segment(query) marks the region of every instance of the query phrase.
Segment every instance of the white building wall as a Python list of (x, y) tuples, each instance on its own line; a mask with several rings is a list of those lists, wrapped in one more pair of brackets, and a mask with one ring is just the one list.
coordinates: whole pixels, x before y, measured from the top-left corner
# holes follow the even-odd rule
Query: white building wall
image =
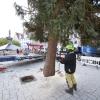
[(69, 38), (73, 43), (75, 48), (82, 46), (81, 45), (81, 41), (79, 36), (78, 33), (73, 30), (73, 33), (75, 34), (70, 35)]
[[(22, 33), (24, 34), (21, 33), (17, 33), (20, 35), (18, 37), (16, 33), (14, 36), (14, 39), (20, 42), (22, 50), (23, 49), (28, 48), (27, 43), (32, 43), (32, 40), (29, 39), (26, 34)], [(23, 34), (23, 39), (22, 37)]]

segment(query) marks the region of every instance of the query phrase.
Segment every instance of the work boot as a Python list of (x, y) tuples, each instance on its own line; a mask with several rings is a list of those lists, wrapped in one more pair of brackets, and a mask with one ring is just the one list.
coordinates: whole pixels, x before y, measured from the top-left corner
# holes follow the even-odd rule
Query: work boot
[(73, 87), (74, 90), (77, 91), (77, 84), (74, 84)]
[(73, 95), (73, 88), (68, 88), (70, 89), (66, 89), (66, 92), (72, 95)]

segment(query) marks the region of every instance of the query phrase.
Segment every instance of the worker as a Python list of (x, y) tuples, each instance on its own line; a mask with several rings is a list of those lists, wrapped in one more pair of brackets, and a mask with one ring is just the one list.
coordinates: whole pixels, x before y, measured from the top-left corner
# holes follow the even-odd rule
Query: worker
[(75, 49), (73, 45), (74, 44), (68, 44), (66, 47), (67, 53), (64, 58), (61, 59), (61, 63), (63, 63), (64, 64), (65, 76), (68, 87), (68, 89), (66, 89), (66, 92), (72, 95), (73, 95), (73, 90), (77, 91), (77, 85), (76, 80), (74, 75), (76, 68), (76, 55), (74, 51)]

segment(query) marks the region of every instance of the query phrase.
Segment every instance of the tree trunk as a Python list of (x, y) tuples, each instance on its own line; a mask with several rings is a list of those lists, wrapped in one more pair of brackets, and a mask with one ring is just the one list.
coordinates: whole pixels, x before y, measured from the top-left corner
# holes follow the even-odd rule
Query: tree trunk
[(46, 57), (46, 59), (43, 71), (44, 76), (47, 77), (55, 75), (55, 60), (56, 56), (57, 44), (57, 39), (53, 38), (54, 37), (49, 37), (48, 44), (48, 51)]

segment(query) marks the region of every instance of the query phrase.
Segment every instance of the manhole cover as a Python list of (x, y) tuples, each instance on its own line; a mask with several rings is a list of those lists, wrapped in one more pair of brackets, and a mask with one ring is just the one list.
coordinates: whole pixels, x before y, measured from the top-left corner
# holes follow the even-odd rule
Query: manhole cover
[(32, 75), (27, 75), (29, 76), (25, 76), (20, 78), (21, 82), (25, 83), (28, 82), (35, 81), (37, 79)]

